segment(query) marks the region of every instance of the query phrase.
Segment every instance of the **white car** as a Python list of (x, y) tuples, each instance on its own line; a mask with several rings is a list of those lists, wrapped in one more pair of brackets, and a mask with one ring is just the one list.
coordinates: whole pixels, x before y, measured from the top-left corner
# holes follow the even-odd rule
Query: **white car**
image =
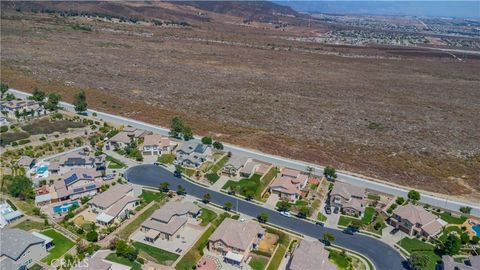
[(288, 212), (280, 212), (280, 214), (286, 217), (291, 217), (291, 214)]

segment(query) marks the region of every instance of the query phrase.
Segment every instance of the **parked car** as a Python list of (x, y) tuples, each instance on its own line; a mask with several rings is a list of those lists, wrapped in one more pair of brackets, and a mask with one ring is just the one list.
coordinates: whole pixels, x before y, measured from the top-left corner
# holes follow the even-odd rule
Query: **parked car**
[(289, 212), (283, 211), (284, 212), (280, 212), (280, 214), (286, 217), (291, 217), (291, 214)]
[(104, 176), (103, 179), (104, 180), (110, 180), (114, 179), (115, 175), (113, 174), (108, 174)]
[(157, 166), (160, 166), (160, 164), (161, 163), (157, 162), (152, 163)]
[(321, 242), (326, 246), (330, 246), (331, 244), (331, 242), (327, 240), (323, 239), (319, 239), (320, 243)]
[(106, 150), (110, 150), (110, 145), (107, 144), (106, 146)]
[(397, 228), (395, 228), (391, 230), (390, 233), (390, 234), (394, 235), (400, 230)]
[(182, 178), (182, 174), (179, 172), (175, 171), (174, 174), (174, 176), (178, 178)]
[(337, 207), (335, 207), (333, 212), (336, 214), (340, 213), (339, 212), (339, 208)]
[(343, 230), (343, 233), (351, 235), (354, 235), (355, 231), (353, 228), (349, 227), (347, 227), (347, 228)]
[(326, 207), (325, 205), (325, 213), (329, 215), (330, 213), (331, 215), (331, 208), (328, 204)]
[(319, 226), (324, 227), (325, 226), (323, 222), (317, 221), (315, 224)]

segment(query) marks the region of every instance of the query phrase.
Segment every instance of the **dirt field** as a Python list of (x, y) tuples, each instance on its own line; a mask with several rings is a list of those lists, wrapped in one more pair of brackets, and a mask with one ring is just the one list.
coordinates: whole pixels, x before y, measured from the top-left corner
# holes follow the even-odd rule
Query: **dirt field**
[[(480, 200), (480, 91), (480, 60), (472, 59), (462, 63), (447, 55), (441, 57), (417, 50), (413, 53), (392, 53), (386, 48), (359, 48), (329, 46), (291, 41), (284, 38), (318, 30), (293, 27), (284, 31), (269, 28), (240, 26), (232, 23), (199, 23), (190, 28), (184, 29), (99, 22), (76, 18), (63, 18), (42, 14), (13, 13), (2, 13), (1, 79), (16, 88), (30, 91), (36, 86), (47, 91), (60, 91), (64, 100), (71, 101), (74, 94), (81, 89), (86, 90), (90, 107), (166, 126), (173, 115), (181, 114), (198, 134), (212, 135), (224, 141), (294, 158), (333, 166), (395, 183), (476, 200)], [(68, 26), (73, 21), (92, 26), (92, 32), (75, 30)]]

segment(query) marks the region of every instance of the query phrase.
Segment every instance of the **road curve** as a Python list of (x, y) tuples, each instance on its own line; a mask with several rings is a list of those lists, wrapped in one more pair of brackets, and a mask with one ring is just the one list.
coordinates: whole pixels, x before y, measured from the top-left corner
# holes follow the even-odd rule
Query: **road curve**
[(357, 252), (369, 258), (378, 270), (395, 270), (408, 269), (404, 260), (397, 250), (374, 238), (359, 234), (353, 235), (348, 235), (343, 233), (339, 230), (328, 228), (323, 228), (306, 221), (294, 218), (288, 218), (281, 215), (277, 212), (223, 193), (211, 190), (183, 179), (177, 178), (169, 171), (162, 167), (148, 164), (131, 167), (125, 172), (124, 177), (131, 183), (154, 188), (158, 188), (161, 182), (169, 182), (172, 189), (175, 190), (178, 185), (182, 185), (186, 190), (188, 194), (200, 198), (208, 192), (211, 196), (211, 202), (222, 205), (230, 201), (234, 206), (234, 210), (238, 207), (238, 211), (244, 214), (255, 217), (260, 213), (264, 212), (268, 214), (270, 223), (289, 229), (314, 238), (321, 239), (324, 232), (329, 232), (335, 235), (335, 244)]
[[(225, 150), (238, 155), (242, 155), (280, 166), (284, 166), (303, 171), (309, 166), (314, 168), (316, 174), (320, 176), (323, 172), (323, 167), (318, 165), (263, 153), (262, 152), (224, 143)], [(408, 188), (396, 185), (392, 183), (369, 180), (361, 176), (357, 176), (344, 172), (337, 172), (338, 180), (370, 189), (398, 196), (407, 197)], [(468, 206), (472, 208), (470, 215), (480, 217), (480, 204), (474, 204), (466, 202), (462, 202), (444, 198), (441, 195), (429, 194), (422, 192), (420, 202), (436, 207), (443, 208), (452, 211), (459, 211), (459, 207)], [(94, 112), (97, 116), (96, 117), (108, 122), (124, 125), (128, 125), (168, 136), (168, 129), (129, 118), (89, 109), (87, 113), (91, 116)], [(13, 89), (8, 90), (18, 97), (26, 98), (32, 94)], [(74, 112), (74, 105), (64, 102), (60, 102), (60, 105), (66, 110)], [(195, 136), (195, 141), (200, 141), (200, 137)]]

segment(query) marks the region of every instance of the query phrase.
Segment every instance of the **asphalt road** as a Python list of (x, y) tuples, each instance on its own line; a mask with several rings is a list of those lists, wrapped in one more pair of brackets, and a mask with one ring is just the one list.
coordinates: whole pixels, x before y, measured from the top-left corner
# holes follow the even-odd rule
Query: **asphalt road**
[[(238, 155), (243, 155), (280, 166), (285, 166), (294, 169), (304, 171), (307, 166), (313, 167), (317, 175), (323, 174), (323, 167), (318, 165), (285, 158), (264, 153), (254, 150), (240, 147), (228, 144), (224, 144), (224, 149)], [(407, 197), (408, 189), (391, 183), (371, 180), (345, 172), (337, 172), (338, 177), (337, 180), (349, 183), (355, 185), (397, 196)], [(475, 204), (447, 199), (434, 195), (427, 194), (422, 191), (420, 202), (436, 207), (458, 212), (460, 207), (464, 206), (468, 206), (472, 208), (471, 215), (480, 217), (480, 204)], [(143, 122), (111, 114), (89, 109), (87, 113), (91, 116), (93, 113), (97, 113), (97, 117), (105, 121), (124, 125), (128, 125), (168, 136), (168, 129)], [(8, 90), (19, 97), (25, 98), (31, 95), (28, 93), (13, 89)], [(60, 102), (60, 106), (64, 107), (67, 111), (74, 111), (74, 106), (65, 102)], [(196, 135), (195, 140), (199, 141), (201, 138)]]
[(169, 171), (161, 166), (149, 165), (148, 164), (135, 166), (130, 168), (125, 172), (124, 176), (129, 182), (140, 185), (154, 188), (158, 188), (161, 182), (169, 182), (171, 189), (175, 190), (178, 185), (182, 185), (186, 190), (188, 194), (199, 198), (203, 198), (204, 194), (208, 193), (212, 196), (210, 201), (219, 205), (223, 205), (227, 202), (231, 202), (235, 211), (238, 204), (238, 211), (244, 214), (255, 217), (264, 212), (268, 214), (269, 218), (268, 222), (317, 239), (322, 239), (324, 231), (334, 234), (335, 238), (334, 244), (357, 252), (369, 258), (379, 270), (388, 270), (407, 269), (403, 258), (395, 249), (380, 241), (374, 238), (359, 234), (351, 235), (344, 234), (339, 230), (321, 227), (300, 219), (284, 217), (277, 212), (223, 193), (217, 192), (176, 177)]

